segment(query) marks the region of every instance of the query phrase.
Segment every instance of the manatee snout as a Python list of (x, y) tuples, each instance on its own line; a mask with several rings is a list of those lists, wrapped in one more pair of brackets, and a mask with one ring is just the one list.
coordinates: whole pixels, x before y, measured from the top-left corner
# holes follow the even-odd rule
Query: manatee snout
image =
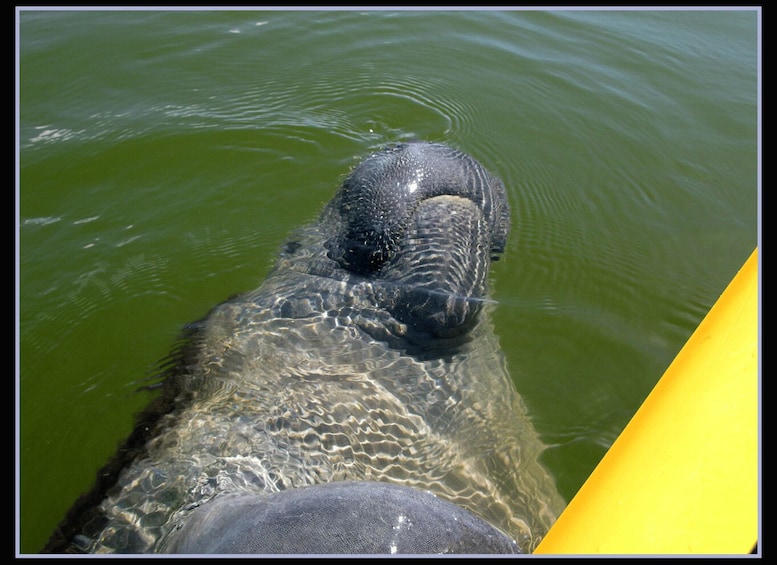
[(503, 183), (469, 155), (443, 144), (420, 142), (399, 144), (371, 155), (363, 161), (347, 176), (327, 210), (339, 219), (340, 230), (329, 243), (330, 257), (338, 261), (347, 270), (362, 274), (376, 273), (396, 256), (412, 222), (412, 217), (422, 201), (442, 195), (456, 196), (470, 200), (483, 212), (485, 226), (489, 231), (489, 248), (495, 255), (503, 251), (509, 233), (510, 223), (509, 209)]
[(486, 294), (486, 281), (491, 261), (503, 252), (510, 229), (510, 211), (504, 184), (471, 156), (443, 144), (415, 142), (400, 144), (373, 154), (358, 165), (347, 177), (325, 212), (328, 222), (338, 227), (327, 243), (329, 257), (347, 271), (370, 278), (384, 288), (385, 308), (401, 321), (424, 333), (441, 337), (464, 332), (474, 319)]

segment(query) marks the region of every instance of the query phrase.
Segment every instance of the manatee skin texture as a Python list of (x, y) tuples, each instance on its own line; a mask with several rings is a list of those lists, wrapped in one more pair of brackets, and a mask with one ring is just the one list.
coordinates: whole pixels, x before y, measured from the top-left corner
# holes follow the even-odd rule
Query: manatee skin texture
[(192, 551), (335, 553), (516, 551), (515, 546), (493, 532), (503, 532), (524, 553), (532, 552), (565, 505), (553, 480), (538, 460), (545, 448), (512, 381), (491, 320), (488, 280), (490, 266), (504, 251), (510, 229), (510, 210), (505, 186), (470, 155), (440, 143), (414, 142), (394, 145), (368, 156), (351, 170), (317, 220), (296, 230), (279, 252), (276, 264), (259, 288), (235, 296), (214, 307), (202, 320), (188, 325), (160, 374), (160, 393), (138, 417), (132, 433), (98, 474), (95, 486), (76, 501), (42, 552), (47, 553), (149, 553)]
[(462, 508), (442, 500), (428, 492), (392, 484), (373, 482), (337, 482), (283, 491), (269, 496), (253, 495), (226, 495), (218, 497), (195, 510), (181, 529), (172, 533), (164, 545), (166, 552), (189, 554), (498, 554), (520, 553), (520, 549), (512, 539)]

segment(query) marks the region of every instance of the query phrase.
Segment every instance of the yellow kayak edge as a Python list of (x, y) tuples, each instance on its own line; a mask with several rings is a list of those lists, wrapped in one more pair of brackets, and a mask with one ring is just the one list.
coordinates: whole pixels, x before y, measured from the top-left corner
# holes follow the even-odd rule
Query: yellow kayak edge
[(751, 553), (759, 537), (759, 349), (758, 252), (756, 248), (675, 358), (649, 395), (537, 548), (534, 554), (707, 554), (726, 555)]

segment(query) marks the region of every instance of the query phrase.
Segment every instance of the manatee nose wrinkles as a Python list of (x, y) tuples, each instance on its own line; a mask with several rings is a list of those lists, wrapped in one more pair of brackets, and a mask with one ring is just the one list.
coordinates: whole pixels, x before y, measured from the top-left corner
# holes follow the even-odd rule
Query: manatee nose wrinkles
[(398, 319), (425, 333), (441, 337), (450, 337), (468, 330), (481, 308), (485, 294), (490, 260), (488, 245), (490, 230), (479, 208), (470, 200), (455, 196), (442, 195), (430, 198), (420, 203), (396, 259), (383, 271), (383, 280), (395, 288), (391, 300), (385, 302), (385, 307)]

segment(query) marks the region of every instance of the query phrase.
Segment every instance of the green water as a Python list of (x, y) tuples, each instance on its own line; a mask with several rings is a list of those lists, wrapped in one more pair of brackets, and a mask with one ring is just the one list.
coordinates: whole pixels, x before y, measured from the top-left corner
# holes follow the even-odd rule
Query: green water
[(180, 328), (232, 294), (259, 286), (285, 236), (296, 226), (315, 217), (357, 157), (391, 142), (416, 138), (446, 142), (472, 154), (506, 182), (513, 210), (513, 230), (506, 255), (493, 269), (496, 326), (512, 375), (550, 449), (545, 459), (566, 499), (572, 497), (759, 240), (758, 94), (760, 13), (754, 10), (646, 11), (72, 11), (22, 10), (18, 15), (18, 369), (18, 551), (35, 553), (131, 427), (132, 416), (151, 396), (136, 391), (170, 349)]

